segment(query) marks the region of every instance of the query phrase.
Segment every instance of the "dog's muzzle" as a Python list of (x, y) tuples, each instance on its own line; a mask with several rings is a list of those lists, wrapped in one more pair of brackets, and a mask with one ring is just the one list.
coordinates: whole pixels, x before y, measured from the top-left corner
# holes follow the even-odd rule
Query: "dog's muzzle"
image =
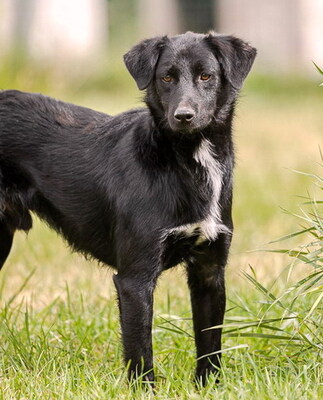
[(196, 116), (196, 112), (190, 107), (179, 107), (175, 110), (174, 114), (171, 117), (170, 126), (171, 124), (172, 129), (182, 131), (180, 130), (185, 130), (189, 131), (195, 128), (193, 127), (195, 120)]

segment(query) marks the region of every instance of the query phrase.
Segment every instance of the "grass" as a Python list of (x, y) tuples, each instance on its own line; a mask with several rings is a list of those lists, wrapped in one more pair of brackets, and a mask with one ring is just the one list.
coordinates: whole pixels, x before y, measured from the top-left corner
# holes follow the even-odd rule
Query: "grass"
[[(279, 82), (257, 77), (249, 80), (239, 104), (235, 126), (235, 139), (237, 150), (234, 214), (236, 228), (227, 275), (228, 300), (223, 339), (223, 371), (220, 385), (216, 386), (212, 380), (207, 387), (198, 389), (192, 383), (195, 361), (189, 297), (182, 268), (166, 272), (159, 282), (155, 297), (154, 346), (157, 381), (155, 394), (139, 389), (135, 392), (127, 383), (124, 371), (115, 293), (109, 269), (99, 268), (69, 252), (62, 240), (38, 221), (28, 237), (21, 233), (16, 236), (13, 251), (0, 276), (0, 399), (214, 399), (322, 399), (320, 356), (322, 338), (319, 329), (321, 321), (321, 289), (317, 281), (320, 271), (322, 237), (317, 234), (322, 224), (319, 202), (299, 206), (299, 202), (308, 203), (308, 199), (298, 199), (296, 195), (306, 195), (309, 189), (311, 199), (320, 199), (320, 189), (314, 185), (317, 179), (291, 170), (309, 171), (319, 176), (321, 172), (318, 149), (323, 127), (323, 118), (318, 97), (323, 95), (320, 87), (304, 82)], [(0, 75), (1, 88), (16, 87), (25, 90), (41, 91), (63, 99), (112, 113), (142, 104), (133, 82), (117, 69), (108, 73), (113, 82), (123, 80), (120, 89), (109, 83), (103, 84), (103, 78), (80, 84), (73, 90), (62, 83), (55, 88), (45, 71), (39, 82), (27, 79), (30, 74), (17, 71), (16, 76)], [(287, 240), (264, 246), (272, 240), (283, 236)], [(287, 209), (302, 218), (292, 217), (279, 208)], [(307, 230), (303, 233), (286, 238), (291, 232)], [(260, 248), (274, 251), (252, 251)]]

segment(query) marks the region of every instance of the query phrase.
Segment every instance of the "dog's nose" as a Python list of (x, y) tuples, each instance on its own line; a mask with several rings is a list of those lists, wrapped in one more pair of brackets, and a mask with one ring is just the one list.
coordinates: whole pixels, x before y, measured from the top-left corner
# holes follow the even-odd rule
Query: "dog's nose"
[(193, 110), (189, 108), (179, 108), (181, 109), (177, 109), (174, 114), (174, 118), (179, 122), (184, 123), (186, 122), (187, 123), (191, 122), (194, 119), (195, 115), (195, 114)]

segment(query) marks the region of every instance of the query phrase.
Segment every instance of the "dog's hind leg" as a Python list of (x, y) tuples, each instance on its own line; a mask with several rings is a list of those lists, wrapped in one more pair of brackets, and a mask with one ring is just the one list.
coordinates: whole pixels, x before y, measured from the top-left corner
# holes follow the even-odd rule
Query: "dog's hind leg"
[(0, 269), (1, 269), (7, 258), (10, 252), (12, 244), (13, 238), (13, 234), (10, 230), (5, 222), (6, 221), (0, 220)]

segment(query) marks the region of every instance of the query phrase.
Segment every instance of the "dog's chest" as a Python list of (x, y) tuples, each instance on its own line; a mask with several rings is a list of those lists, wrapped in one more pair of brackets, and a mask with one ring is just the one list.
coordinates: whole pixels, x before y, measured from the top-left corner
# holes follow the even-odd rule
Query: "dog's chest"
[(203, 168), (206, 178), (207, 183), (211, 190), (211, 195), (209, 201), (208, 214), (202, 219), (194, 223), (175, 227), (169, 230), (169, 234), (176, 234), (188, 236), (198, 235), (198, 241), (209, 240), (215, 240), (220, 232), (227, 232), (228, 228), (223, 223), (221, 219), (221, 211), (219, 202), (222, 189), (223, 173), (220, 162), (215, 159), (212, 149), (212, 145), (208, 140), (204, 139), (196, 151), (193, 156), (196, 162)]

